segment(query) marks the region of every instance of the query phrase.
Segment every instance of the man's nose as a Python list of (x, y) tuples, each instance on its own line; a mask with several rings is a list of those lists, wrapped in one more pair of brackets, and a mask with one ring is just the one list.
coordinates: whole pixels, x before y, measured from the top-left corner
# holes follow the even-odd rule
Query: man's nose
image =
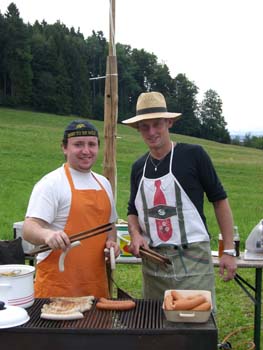
[(148, 134), (154, 134), (156, 132), (156, 128), (154, 126), (150, 125), (148, 127)]
[(84, 144), (82, 148), (82, 152), (86, 153), (90, 153), (90, 147), (91, 146), (87, 145)]

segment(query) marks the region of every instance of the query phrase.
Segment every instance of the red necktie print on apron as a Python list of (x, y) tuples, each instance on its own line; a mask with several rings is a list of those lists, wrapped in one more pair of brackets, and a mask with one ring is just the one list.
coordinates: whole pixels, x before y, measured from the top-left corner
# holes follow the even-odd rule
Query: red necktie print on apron
[[(167, 241), (171, 238), (172, 234), (172, 227), (171, 222), (169, 218), (165, 218), (167, 219), (155, 219), (156, 223), (157, 232), (159, 237), (162, 241)], [(156, 180), (155, 183), (156, 191), (155, 189), (154, 200), (154, 206), (166, 205), (166, 199), (164, 194), (161, 189), (161, 180)], [(165, 216), (165, 210), (161, 208), (158, 211), (159, 216)]]

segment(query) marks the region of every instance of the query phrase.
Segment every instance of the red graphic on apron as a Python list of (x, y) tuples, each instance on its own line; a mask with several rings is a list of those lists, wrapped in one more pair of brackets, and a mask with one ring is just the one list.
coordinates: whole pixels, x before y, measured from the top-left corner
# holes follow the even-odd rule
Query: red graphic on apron
[[(156, 223), (157, 232), (159, 237), (162, 241), (168, 241), (172, 236), (172, 227), (170, 219), (155, 219)], [(156, 190), (154, 196), (154, 206), (165, 205), (166, 205), (166, 199), (164, 194), (161, 189), (161, 180), (156, 180), (155, 183)], [(159, 215), (165, 215), (165, 213), (164, 209), (159, 209), (158, 212)]]

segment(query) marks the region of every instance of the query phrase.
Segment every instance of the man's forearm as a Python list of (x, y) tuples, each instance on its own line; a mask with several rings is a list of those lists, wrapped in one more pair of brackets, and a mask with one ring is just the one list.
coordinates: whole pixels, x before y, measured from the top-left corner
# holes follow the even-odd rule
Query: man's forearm
[(232, 213), (227, 199), (223, 200), (221, 200), (214, 203), (214, 207), (215, 213), (220, 230), (221, 233), (223, 238), (224, 244), (224, 249), (232, 249), (234, 248), (233, 237), (233, 227), (234, 225)]
[(128, 215), (128, 229), (129, 233), (132, 238), (136, 236), (136, 235), (140, 235), (141, 230), (139, 224), (138, 217), (135, 215)]
[(45, 244), (45, 241), (47, 237), (48, 231), (50, 230), (47, 223), (40, 219), (34, 218), (26, 218), (23, 225), (23, 238), (33, 244), (38, 245)]
[(115, 224), (112, 229), (112, 230), (109, 231), (107, 237), (108, 240), (111, 240), (115, 242), (117, 241), (117, 232)]

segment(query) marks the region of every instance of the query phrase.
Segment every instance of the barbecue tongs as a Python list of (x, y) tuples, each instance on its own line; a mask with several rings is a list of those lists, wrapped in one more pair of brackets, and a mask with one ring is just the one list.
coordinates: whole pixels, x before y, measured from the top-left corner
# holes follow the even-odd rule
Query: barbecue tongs
[(140, 247), (139, 251), (141, 255), (146, 257), (153, 261), (154, 262), (165, 265), (170, 265), (172, 264), (170, 259), (169, 258), (157, 253), (154, 251), (150, 249), (145, 249), (147, 248)]
[[(101, 225), (97, 227), (69, 236), (70, 241), (71, 243), (85, 239), (96, 236), (97, 235), (105, 233), (111, 230), (112, 230), (112, 223), (106, 223), (108, 224)], [(33, 255), (38, 254), (38, 253), (47, 251), (51, 249), (48, 245), (42, 245), (38, 246), (29, 252), (30, 255)]]

